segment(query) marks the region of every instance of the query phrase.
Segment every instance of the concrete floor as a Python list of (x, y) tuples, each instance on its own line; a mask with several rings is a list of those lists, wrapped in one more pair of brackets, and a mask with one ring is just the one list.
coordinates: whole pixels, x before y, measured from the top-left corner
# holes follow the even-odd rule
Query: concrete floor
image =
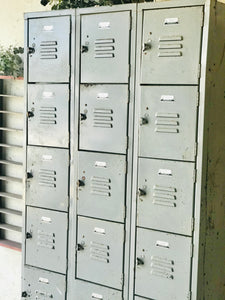
[(21, 292), (21, 252), (2, 247), (0, 247), (0, 300), (18, 300), (22, 298), (20, 298)]

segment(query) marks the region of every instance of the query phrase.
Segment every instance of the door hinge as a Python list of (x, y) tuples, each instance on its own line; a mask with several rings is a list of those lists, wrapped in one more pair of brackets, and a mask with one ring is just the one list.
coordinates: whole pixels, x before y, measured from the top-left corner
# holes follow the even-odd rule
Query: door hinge
[(190, 250), (190, 256), (192, 259), (193, 255), (193, 249), (194, 245), (192, 244), (191, 243)]
[(201, 19), (201, 25), (203, 28), (204, 24), (204, 10), (202, 8)]
[(197, 177), (197, 169), (194, 169), (193, 172), (193, 183), (196, 183)]
[(198, 90), (197, 97), (197, 108), (199, 106), (200, 102), (200, 92)]
[(198, 144), (199, 143), (195, 142), (194, 149), (194, 157), (196, 157), (197, 156)]
[(124, 206), (123, 211), (123, 218), (125, 221), (126, 215), (126, 206)]
[(195, 223), (195, 219), (193, 217), (191, 220), (191, 227), (192, 233), (194, 231)]
[(129, 147), (129, 136), (126, 136), (126, 149), (130, 148)]
[(198, 78), (201, 78), (201, 64), (199, 64), (198, 67)]
[(129, 79), (131, 75), (131, 64), (128, 64), (128, 82), (129, 80)]
[(190, 291), (189, 290), (187, 297), (188, 300), (191, 300), (192, 296), (192, 292)]

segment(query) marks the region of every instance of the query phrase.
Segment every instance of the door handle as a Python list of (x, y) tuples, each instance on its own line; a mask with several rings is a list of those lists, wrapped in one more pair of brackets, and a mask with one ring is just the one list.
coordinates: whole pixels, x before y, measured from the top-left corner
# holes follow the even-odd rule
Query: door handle
[(29, 179), (33, 178), (33, 174), (31, 172), (27, 172), (27, 179)]
[(84, 249), (84, 245), (79, 243), (77, 245), (77, 251), (85, 250)]
[(84, 186), (85, 186), (85, 182), (82, 180), (78, 180), (78, 185), (79, 187)]
[(148, 124), (148, 119), (145, 117), (141, 117), (140, 120), (140, 126), (147, 124)]
[(139, 188), (138, 190), (140, 190), (138, 192), (139, 196), (145, 196), (146, 195), (146, 191), (143, 189)]
[(32, 111), (28, 111), (27, 114), (28, 119), (29, 118), (34, 117), (34, 113)]
[(26, 239), (31, 239), (32, 238), (32, 234), (29, 232), (27, 232), (26, 235)]
[(141, 258), (137, 257), (137, 265), (144, 265), (144, 260)]
[(81, 53), (89, 52), (88, 51), (88, 46), (82, 45), (81, 48)]
[(28, 47), (28, 51), (27, 49), (28, 53), (28, 54), (32, 54), (35, 53), (35, 48), (33, 47)]
[(153, 41), (149, 40), (148, 41), (143, 43), (143, 46), (142, 51), (144, 52), (151, 49), (152, 44), (150, 43)]
[(82, 121), (87, 119), (87, 115), (83, 113), (81, 113), (80, 116), (81, 121)]

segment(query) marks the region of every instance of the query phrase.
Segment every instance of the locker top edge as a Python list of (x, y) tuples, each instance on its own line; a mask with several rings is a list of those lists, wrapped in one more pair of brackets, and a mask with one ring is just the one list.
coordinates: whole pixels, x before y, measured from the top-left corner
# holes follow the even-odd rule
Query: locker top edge
[(109, 6), (90, 7), (86, 8), (78, 8), (76, 9), (77, 15), (89, 14), (100, 13), (107, 13), (119, 11), (126, 11), (130, 10), (135, 11), (137, 7), (137, 3), (132, 3), (130, 4), (121, 4)]
[(59, 16), (75, 16), (76, 12), (76, 10), (74, 9), (67, 9), (63, 10), (52, 10), (48, 11), (32, 12), (24, 13), (24, 19), (26, 20), (32, 18), (50, 17)]
[(171, 0), (169, 1), (163, 1), (149, 2), (139, 3), (138, 6), (138, 10), (140, 11), (146, 9), (150, 9), (167, 8), (183, 7), (194, 6), (201, 6), (214, 1), (216, 0), (187, 0)]

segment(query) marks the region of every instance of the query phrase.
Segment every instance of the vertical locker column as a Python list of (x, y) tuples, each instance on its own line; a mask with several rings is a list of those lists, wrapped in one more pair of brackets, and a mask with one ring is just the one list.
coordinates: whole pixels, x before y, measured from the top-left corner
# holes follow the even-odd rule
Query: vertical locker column
[(56, 13), (48, 13), (26, 14), (28, 55), (27, 60), (27, 125), (26, 170), (27, 174), (26, 185), (25, 233), (24, 254), (23, 283), (22, 299), (66, 299), (67, 250), (69, 194), (69, 171), (70, 149), (70, 108), (73, 98), (71, 92), (72, 88), (70, 68), (71, 64), (71, 29), (74, 22), (71, 11), (60, 14)]
[(138, 138), (136, 146), (138, 150), (136, 160), (137, 167), (136, 190), (136, 231), (134, 289), (134, 299), (155, 299), (160, 300), (171, 299), (189, 299), (190, 289), (194, 201), (197, 117), (199, 87), (198, 89), (202, 22), (202, 7), (191, 7), (160, 9), (151, 10), (151, 5), (140, 5), (140, 11), (138, 23), (139, 31), (139, 39), (143, 45), (140, 50), (140, 63), (138, 69), (137, 96), (137, 117), (140, 121), (137, 125)]
[(128, 151), (128, 137), (130, 133), (129, 123), (130, 93), (131, 85), (130, 66), (131, 28), (133, 5), (126, 7), (120, 6), (97, 11), (97, 8), (80, 11), (80, 69), (79, 96), (76, 101), (79, 108), (79, 138), (76, 155), (78, 161), (77, 178), (76, 225), (74, 222), (74, 230), (76, 249), (75, 274), (73, 273), (75, 281), (71, 283), (71, 297), (82, 299), (124, 299), (125, 239), (127, 199), (127, 187), (128, 177), (127, 173)]

